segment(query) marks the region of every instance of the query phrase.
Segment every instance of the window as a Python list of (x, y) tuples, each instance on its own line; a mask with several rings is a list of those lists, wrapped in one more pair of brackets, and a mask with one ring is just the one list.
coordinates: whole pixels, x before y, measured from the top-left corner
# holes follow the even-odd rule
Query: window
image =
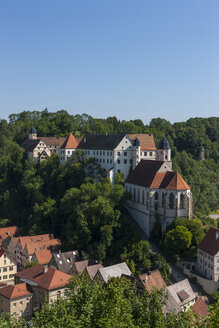
[(93, 155), (95, 155), (95, 151), (93, 151)]
[(133, 198), (134, 202), (136, 197), (135, 196), (135, 189), (134, 187), (133, 194)]
[(23, 305), (23, 301), (20, 301), (20, 305)]
[(124, 164), (127, 164), (127, 160), (125, 158), (124, 160)]
[(103, 163), (105, 163), (105, 159), (103, 159)]
[(13, 274), (10, 274), (9, 277), (10, 279), (13, 278)]
[(165, 205), (165, 200), (164, 191), (162, 194), (162, 207), (166, 206)]
[(97, 150), (97, 154), (98, 156), (98, 152)]
[(70, 151), (68, 151), (68, 154), (70, 154)]
[(121, 172), (119, 168), (117, 171), (119, 174)]
[(3, 278), (4, 280), (7, 279), (7, 275), (4, 275)]
[(103, 155), (105, 155), (105, 151), (103, 151)]
[(127, 156), (127, 152), (124, 152), (124, 156)]
[(156, 190), (155, 195), (155, 200), (158, 200), (159, 196), (158, 192)]
[(7, 267), (5, 268), (3, 268), (3, 272), (7, 272)]
[(173, 193), (170, 193), (169, 198), (169, 207), (170, 209), (174, 209), (174, 197)]
[(117, 163), (120, 164), (120, 160), (118, 158)]
[(102, 159), (100, 159), (100, 163), (102, 163)]
[(4, 265), (6, 265), (6, 260), (4, 260)]
[(156, 205), (154, 207), (156, 212), (158, 209), (158, 204), (154, 204)]
[(107, 156), (109, 156), (109, 152), (107, 152)]
[(140, 152), (140, 156), (142, 156), (142, 152)]
[(142, 190), (142, 204), (144, 204), (145, 197), (144, 194), (144, 190)]
[(109, 163), (109, 159), (107, 159), (107, 163)]
[(117, 152), (117, 155), (120, 156), (120, 152)]
[(100, 151), (100, 155), (102, 155), (102, 151)]
[(130, 159), (130, 164), (132, 164), (132, 159)]
[(112, 150), (110, 153), (111, 157), (112, 155)]
[(140, 204), (140, 189), (138, 189), (138, 201)]
[(110, 160), (111, 165), (112, 164), (112, 160)]
[(153, 154), (152, 152), (149, 153), (151, 157)]
[(180, 209), (186, 208), (185, 207), (185, 197), (183, 193), (181, 193), (180, 196), (180, 207), (179, 205)]
[(144, 156), (147, 156), (147, 152), (144, 152)]
[(9, 269), (9, 271), (13, 271), (13, 266), (10, 266)]

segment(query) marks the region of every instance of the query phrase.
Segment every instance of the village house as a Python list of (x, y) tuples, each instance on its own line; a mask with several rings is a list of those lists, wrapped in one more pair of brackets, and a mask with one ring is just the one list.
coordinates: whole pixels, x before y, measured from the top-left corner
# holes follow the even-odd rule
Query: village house
[(35, 251), (31, 259), (31, 262), (44, 265), (48, 265), (52, 258), (52, 254), (51, 250), (47, 249), (43, 249), (45, 250), (41, 250)]
[[(140, 274), (138, 277), (139, 282), (141, 282), (143, 288), (149, 292), (150, 292), (154, 289), (160, 290), (166, 287), (166, 284), (163, 278), (158, 269), (152, 271), (150, 271), (147, 273)], [(139, 287), (139, 284), (138, 285)]]
[(103, 283), (108, 281), (111, 278), (119, 278), (123, 275), (130, 276), (132, 276), (132, 274), (130, 270), (125, 262), (121, 263), (119, 263), (111, 266), (105, 267), (100, 268), (97, 272), (93, 279), (95, 281)]
[(32, 292), (33, 296), (33, 308), (40, 310), (44, 303), (50, 303), (60, 298), (65, 298), (67, 295), (67, 285), (72, 276), (55, 269), (50, 268), (46, 265), (38, 264), (34, 266), (17, 273), (15, 276), (16, 280), (16, 283), (25, 282), (28, 286)]
[(32, 294), (28, 288), (27, 284), (25, 283), (19, 283), (21, 284), (13, 285), (8, 285), (4, 287), (0, 288), (0, 313), (4, 312), (9, 313), (17, 318), (22, 317), (26, 319), (30, 319), (32, 315)]
[(96, 264), (88, 266), (87, 266), (84, 271), (84, 274), (86, 274), (89, 280), (92, 282), (96, 274), (100, 268), (102, 268), (104, 267), (100, 264)]
[(14, 276), (17, 272), (17, 266), (15, 261), (9, 257), (5, 251), (1, 249), (0, 252), (0, 283), (14, 284)]
[(52, 254), (51, 260), (50, 260), (48, 265), (52, 268), (57, 269), (65, 273), (70, 274), (72, 268), (75, 262), (79, 260), (79, 254), (77, 250), (74, 251), (62, 252), (59, 250), (59, 252), (55, 254)]
[(86, 268), (87, 267), (94, 264), (94, 262), (90, 260), (83, 260), (81, 261), (76, 261), (73, 265), (70, 271), (70, 274), (73, 275), (81, 275), (84, 271)]
[(2, 244), (5, 239), (10, 236), (10, 237), (14, 237), (19, 236), (19, 231), (17, 226), (12, 226), (10, 227), (6, 227), (0, 228), (0, 249), (2, 246)]

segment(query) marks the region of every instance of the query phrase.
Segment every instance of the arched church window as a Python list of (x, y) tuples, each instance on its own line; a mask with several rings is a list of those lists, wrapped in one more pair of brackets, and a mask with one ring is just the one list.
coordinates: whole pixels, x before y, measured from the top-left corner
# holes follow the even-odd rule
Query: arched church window
[(158, 200), (159, 196), (158, 192), (156, 190), (155, 195), (155, 200)]
[(186, 208), (185, 207), (185, 197), (183, 193), (181, 193), (180, 196), (180, 209)]
[(135, 189), (134, 187), (133, 189), (133, 200), (135, 201), (136, 200)]
[(169, 207), (170, 209), (174, 209), (174, 197), (173, 193), (170, 193), (169, 198)]
[(142, 190), (142, 204), (146, 203), (145, 202), (144, 190)]

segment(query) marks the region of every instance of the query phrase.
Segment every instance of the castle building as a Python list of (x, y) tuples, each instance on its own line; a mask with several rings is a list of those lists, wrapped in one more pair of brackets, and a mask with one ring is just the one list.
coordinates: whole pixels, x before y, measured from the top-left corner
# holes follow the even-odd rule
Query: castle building
[(171, 224), (176, 217), (180, 217), (189, 219), (192, 215), (192, 194), (189, 185), (184, 180), (179, 173), (172, 171), (171, 152), (168, 141), (164, 137), (159, 145), (159, 148), (157, 152), (157, 160), (141, 160), (125, 181), (125, 187), (126, 191), (130, 192), (132, 198), (128, 201), (127, 206), (128, 210), (132, 216), (148, 237), (158, 217), (160, 219), (163, 232), (165, 231), (167, 226)]
[(60, 137), (61, 138), (51, 137), (38, 137), (35, 128), (32, 126), (29, 132), (28, 137), (22, 144), (22, 147), (25, 148), (25, 149), (28, 154), (28, 159), (33, 158), (36, 163), (37, 163), (48, 158), (49, 157), (53, 154), (57, 154), (59, 156), (60, 152), (60, 148), (64, 142), (65, 142), (66, 138)]

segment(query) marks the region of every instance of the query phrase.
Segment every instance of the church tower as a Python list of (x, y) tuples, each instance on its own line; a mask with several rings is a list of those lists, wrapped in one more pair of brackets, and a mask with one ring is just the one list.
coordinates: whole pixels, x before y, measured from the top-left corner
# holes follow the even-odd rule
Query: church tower
[(157, 152), (157, 160), (159, 161), (163, 161), (168, 162), (172, 169), (171, 152), (170, 146), (168, 140), (164, 137), (163, 137), (159, 144), (159, 146)]
[(37, 139), (37, 134), (35, 128), (32, 126), (29, 132), (28, 137), (29, 140)]

